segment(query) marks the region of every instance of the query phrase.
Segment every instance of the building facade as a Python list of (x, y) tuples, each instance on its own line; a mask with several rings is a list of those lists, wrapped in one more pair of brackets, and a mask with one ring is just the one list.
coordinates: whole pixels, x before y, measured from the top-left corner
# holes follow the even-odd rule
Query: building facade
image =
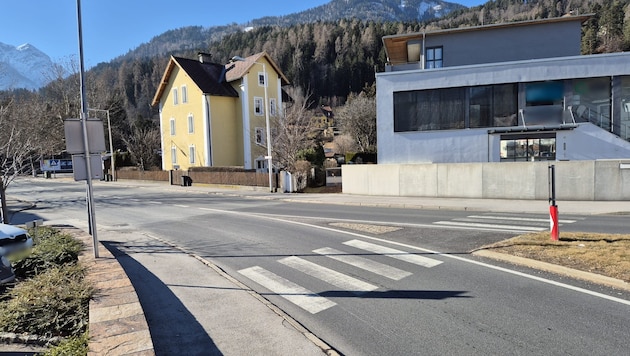
[(159, 105), (162, 152), (162, 170), (185, 169), (193, 167), (239, 166), (248, 169), (266, 170), (265, 152), (266, 146), (266, 131), (265, 118), (269, 109), (269, 117), (276, 117), (281, 114), (283, 104), (281, 86), (289, 83), (273, 60), (265, 53), (260, 53), (226, 65), (213, 63), (210, 55), (201, 53), (197, 60), (175, 57), (171, 57), (153, 101), (153, 105)]
[(384, 164), (491, 162), (557, 160), (586, 160), (630, 158), (630, 53), (580, 56), (580, 26), (589, 16), (569, 16), (560, 18), (384, 37), (384, 43), (390, 60), (385, 73), (377, 73), (377, 88), (378, 160)]

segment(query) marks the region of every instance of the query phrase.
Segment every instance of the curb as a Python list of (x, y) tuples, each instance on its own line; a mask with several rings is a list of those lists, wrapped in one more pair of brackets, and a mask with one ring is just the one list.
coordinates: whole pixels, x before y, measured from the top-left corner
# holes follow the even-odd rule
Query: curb
[(118, 355), (151, 356), (155, 355), (153, 344), (145, 316), (134, 287), (123, 269), (111, 252), (100, 243), (99, 248), (99, 258), (97, 259), (91, 254), (93, 243), (90, 235), (76, 228), (64, 226), (58, 227), (71, 234), (84, 243), (85, 247), (81, 253), (79, 259), (88, 270), (88, 280), (95, 286), (95, 293), (89, 303), (89, 331), (88, 356), (105, 355)]
[(472, 255), (501, 261), (549, 272), (568, 277), (627, 291), (630, 291), (630, 283), (617, 279), (589, 272), (574, 269), (549, 263), (511, 255), (487, 250), (480, 250), (472, 252)]

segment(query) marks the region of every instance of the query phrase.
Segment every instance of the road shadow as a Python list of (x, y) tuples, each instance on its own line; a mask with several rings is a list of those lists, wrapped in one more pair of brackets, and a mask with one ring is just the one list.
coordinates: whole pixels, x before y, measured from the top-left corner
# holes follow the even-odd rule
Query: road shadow
[(326, 291), (318, 293), (317, 294), (323, 297), (336, 298), (334, 297), (349, 298), (365, 298), (388, 299), (407, 299), (430, 300), (441, 300), (453, 298), (473, 298), (471, 296), (462, 295), (468, 292), (464, 291), (416, 290), (387, 290), (385, 291), (370, 291), (366, 292), (362, 291)]
[(218, 356), (223, 355), (212, 339), (176, 295), (158, 278), (124, 251), (124, 244), (110, 241), (100, 241), (104, 246), (113, 254), (128, 276), (135, 289), (144, 312), (148, 324), (156, 355), (178, 355), (176, 354)]

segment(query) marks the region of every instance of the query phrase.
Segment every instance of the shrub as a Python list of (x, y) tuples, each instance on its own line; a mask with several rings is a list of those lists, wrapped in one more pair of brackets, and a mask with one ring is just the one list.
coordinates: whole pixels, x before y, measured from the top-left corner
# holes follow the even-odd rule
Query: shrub
[(67, 264), (73, 264), (77, 262), (80, 251), (83, 247), (82, 243), (71, 236), (67, 234), (61, 233), (57, 230), (50, 228), (39, 228), (30, 231), (34, 242), (34, 247), (31, 252), (18, 254), (12, 258), (12, 263), (15, 270), (16, 277), (22, 279), (34, 276), (50, 268)]
[(53, 267), (33, 277), (16, 284), (14, 288), (8, 290), (9, 298), (0, 302), (0, 330), (6, 332), (33, 334), (46, 337), (78, 335), (86, 331), (88, 323), (89, 303), (93, 290), (89, 283), (84, 280), (85, 269), (75, 264)]
[(63, 341), (58, 345), (47, 350), (42, 356), (56, 356), (79, 355), (87, 355), (89, 350), (88, 349), (88, 343), (89, 339), (88, 332), (84, 332), (83, 334), (69, 338)]

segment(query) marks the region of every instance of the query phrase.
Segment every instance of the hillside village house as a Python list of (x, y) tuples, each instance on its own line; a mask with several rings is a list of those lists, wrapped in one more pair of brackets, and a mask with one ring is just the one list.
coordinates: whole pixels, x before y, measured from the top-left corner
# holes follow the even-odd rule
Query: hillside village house
[(525, 198), (542, 199), (547, 195), (547, 169), (549, 164), (563, 165), (565, 161), (578, 163), (562, 167), (574, 173), (574, 180), (560, 183), (562, 197), (580, 199), (630, 199), (630, 164), (612, 161), (630, 158), (630, 53), (580, 55), (581, 25), (591, 16), (582, 15), (389, 36), (382, 38), (388, 59), (385, 72), (376, 74), (377, 107), (378, 165), (343, 167), (343, 186), (346, 193), (465, 197)]
[[(197, 60), (175, 57), (171, 57), (154, 98), (152, 105), (159, 105), (163, 170), (187, 169), (194, 167), (238, 166), (248, 169), (267, 171), (265, 110), (269, 110), (269, 117), (278, 116), (283, 105), (282, 86), (290, 83), (274, 61), (264, 52), (225, 65), (213, 63), (209, 54), (200, 53)], [(266, 85), (268, 102), (264, 102)]]

